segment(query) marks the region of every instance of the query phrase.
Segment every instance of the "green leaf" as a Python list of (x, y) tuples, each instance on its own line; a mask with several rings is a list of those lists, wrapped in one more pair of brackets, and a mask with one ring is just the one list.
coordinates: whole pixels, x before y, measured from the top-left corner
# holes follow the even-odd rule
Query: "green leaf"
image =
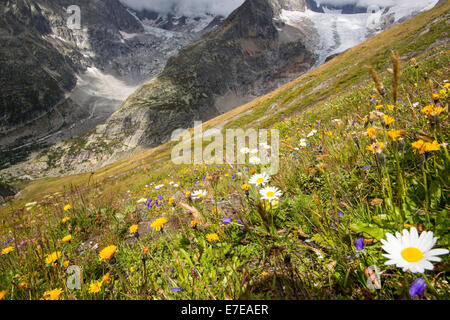
[(385, 231), (381, 228), (380, 227), (373, 224), (363, 223), (357, 223), (350, 225), (350, 229), (355, 232), (358, 233), (363, 232), (376, 239), (379, 240), (384, 237)]

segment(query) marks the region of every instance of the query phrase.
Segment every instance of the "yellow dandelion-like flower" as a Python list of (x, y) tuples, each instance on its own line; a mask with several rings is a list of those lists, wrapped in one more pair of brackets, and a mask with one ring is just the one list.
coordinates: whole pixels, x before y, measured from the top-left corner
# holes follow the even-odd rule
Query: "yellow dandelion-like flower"
[(46, 264), (52, 264), (56, 262), (61, 256), (62, 255), (61, 251), (57, 251), (48, 255), (45, 260)]
[(61, 295), (63, 292), (64, 291), (60, 288), (58, 289), (56, 289), (49, 291), (44, 292), (44, 295), (43, 295), (46, 300), (59, 300)]
[(439, 101), (441, 98), (439, 94), (432, 94), (432, 97), (434, 101)]
[(23, 289), (28, 289), (28, 283), (24, 281), (23, 281), (19, 283), (19, 287)]
[(420, 153), (418, 154), (423, 154), (427, 152), (437, 151), (440, 150), (440, 146), (438, 142), (436, 141), (431, 142), (433, 143), (426, 142), (422, 140), (418, 140), (418, 141), (412, 143), (413, 150), (415, 154)]
[(377, 105), (376, 108), (376, 110), (380, 110), (384, 108), (384, 105)]
[(195, 228), (198, 224), (198, 220), (192, 220), (191, 222), (191, 226)]
[(370, 128), (368, 128), (367, 131), (368, 136), (372, 139), (374, 139), (376, 136), (376, 129), (372, 127)]
[(403, 130), (392, 130), (387, 132), (388, 135), (392, 141), (397, 141), (405, 135), (405, 131)]
[(151, 224), (151, 228), (156, 231), (159, 231), (163, 228), (164, 224), (168, 223), (168, 220), (165, 218), (163, 217), (156, 220)]
[(211, 233), (213, 234), (208, 234), (206, 237), (207, 241), (211, 242), (218, 241), (219, 241), (219, 236), (215, 233)]
[(135, 271), (135, 268), (134, 267), (130, 267), (129, 271), (132, 273), (136, 272)]
[(242, 189), (246, 191), (247, 191), (252, 187), (248, 184), (244, 184), (243, 186), (242, 184)]
[(133, 234), (134, 234), (138, 232), (138, 225), (136, 224), (131, 226), (130, 225), (129, 232)]
[(393, 111), (395, 107), (394, 105), (387, 105), (388, 110)]
[(10, 253), (15, 250), (15, 248), (11, 246), (9, 247), (8, 247), (4, 249), (1, 251), (1, 255), (6, 255)]
[(431, 115), (436, 115), (441, 116), (439, 115), (447, 109), (443, 107), (437, 107), (435, 108), (434, 109), (434, 113)]
[(72, 209), (72, 206), (69, 204), (64, 207), (64, 211), (68, 211), (68, 210)]
[(171, 197), (171, 198), (168, 199), (169, 204), (173, 204), (175, 201), (175, 199)]
[(150, 247), (144, 247), (143, 250), (143, 254), (148, 254), (150, 249), (148, 248)]
[(89, 291), (91, 293), (97, 293), (101, 291), (102, 283), (103, 282), (97, 281), (94, 283), (90, 284)]
[(439, 151), (440, 149), (440, 145), (436, 140), (431, 143), (425, 143), (425, 152)]
[(67, 260), (63, 262), (63, 265), (66, 270), (69, 266), (70, 264), (70, 262), (71, 261)]
[(387, 126), (388, 126), (394, 122), (395, 122), (395, 119), (387, 115), (385, 115), (383, 116), (384, 122), (386, 125)]
[(63, 224), (67, 223), (70, 219), (70, 217), (64, 217), (61, 221), (62, 225)]
[(64, 242), (70, 242), (72, 239), (72, 235), (68, 235), (66, 236), (61, 240)]
[(111, 273), (106, 273), (102, 278), (102, 283), (106, 283), (107, 284), (111, 283), (111, 279), (112, 281), (110, 274)]
[(0, 300), (3, 300), (5, 297), (7, 293), (7, 292), (5, 289), (4, 291), (0, 291)]
[(109, 260), (113, 258), (117, 250), (117, 247), (113, 245), (106, 247), (102, 250), (100, 251), (99, 256), (99, 261)]

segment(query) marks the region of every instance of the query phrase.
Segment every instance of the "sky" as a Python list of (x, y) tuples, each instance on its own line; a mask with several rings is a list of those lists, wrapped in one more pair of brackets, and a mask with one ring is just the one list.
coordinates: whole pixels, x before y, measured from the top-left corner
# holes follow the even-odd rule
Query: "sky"
[(141, 10), (145, 9), (157, 12), (164, 13), (174, 12), (180, 15), (196, 17), (209, 13), (216, 15), (228, 16), (232, 11), (240, 6), (246, 0), (119, 0), (124, 4), (136, 10)]

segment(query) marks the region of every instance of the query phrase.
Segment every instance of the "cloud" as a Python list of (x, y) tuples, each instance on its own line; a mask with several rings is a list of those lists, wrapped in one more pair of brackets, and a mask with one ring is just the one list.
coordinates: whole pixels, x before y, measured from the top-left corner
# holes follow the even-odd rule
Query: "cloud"
[(228, 16), (232, 11), (244, 3), (245, 0), (119, 0), (125, 5), (136, 10), (142, 10), (146, 9), (150, 11), (161, 13), (173, 13), (177, 15), (182, 15), (191, 17), (202, 16), (208, 13), (216, 15)]

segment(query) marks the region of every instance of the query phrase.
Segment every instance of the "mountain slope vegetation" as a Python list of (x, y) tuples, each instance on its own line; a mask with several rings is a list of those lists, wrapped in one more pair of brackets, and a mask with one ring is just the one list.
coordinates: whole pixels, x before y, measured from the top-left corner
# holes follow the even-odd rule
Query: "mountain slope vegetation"
[[(0, 210), (2, 240), (5, 244), (0, 257), (0, 290), (7, 299), (51, 298), (78, 299), (407, 299), (449, 299), (448, 250), (428, 251), (433, 247), (448, 248), (450, 241), (448, 229), (449, 211), (448, 97), (450, 92), (448, 63), (449, 59), (448, 28), (450, 1), (445, 1), (433, 9), (380, 34), (277, 90), (206, 123), (203, 128), (277, 128), (281, 134), (281, 170), (265, 184), (278, 189), (270, 195), (263, 192), (264, 188), (251, 183), (253, 177), (268, 169), (261, 165), (175, 165), (169, 160), (174, 141), (152, 149), (88, 174), (35, 181), (24, 188), (19, 197)], [(429, 243), (428, 248), (420, 247), (421, 259), (410, 250), (401, 254), (411, 264), (386, 265), (387, 260), (383, 253), (394, 248), (392, 235), (400, 232), (414, 244), (416, 232), (420, 232), (422, 241)], [(70, 265), (83, 266), (83, 283), (80, 291), (66, 288), (65, 268)], [(434, 255), (442, 255), (419, 265), (412, 264)], [(377, 266), (382, 274), (369, 270), (369, 266)], [(424, 284), (427, 290), (417, 290), (417, 283)], [(263, 200), (278, 194), (274, 201)]]

